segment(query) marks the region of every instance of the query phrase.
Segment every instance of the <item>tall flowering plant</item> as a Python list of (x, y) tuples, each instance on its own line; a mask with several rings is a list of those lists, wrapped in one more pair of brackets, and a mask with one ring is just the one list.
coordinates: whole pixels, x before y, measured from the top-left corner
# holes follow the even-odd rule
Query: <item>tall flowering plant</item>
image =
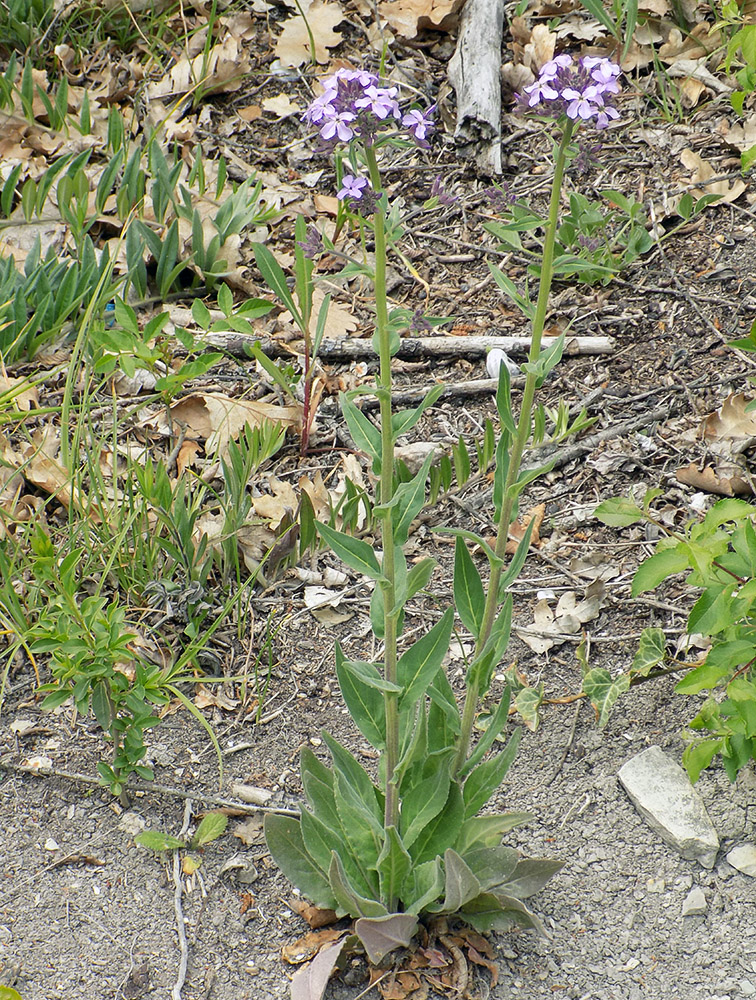
[[(494, 547), (473, 532), (456, 531), (453, 589), (457, 616), (475, 638), (475, 650), (468, 665), (464, 705), (461, 711), (442, 665), (451, 637), (456, 610), (450, 606), (427, 633), (411, 643), (401, 643), (406, 603), (428, 584), (436, 562), (428, 557), (409, 567), (404, 550), (413, 520), (423, 507), (431, 457), (409, 482), (398, 483), (394, 460), (395, 439), (410, 430), (441, 392), (433, 390), (416, 409), (393, 411), (391, 360), (399, 346), (398, 311), (390, 311), (386, 288), (388, 200), (381, 184), (380, 149), (390, 143), (427, 145), (433, 130), (433, 109), (400, 111), (397, 90), (366, 71), (338, 70), (304, 114), (326, 148), (345, 147), (351, 171), (342, 174), (338, 196), (373, 235), (375, 319), (374, 347), (380, 362), (374, 390), (381, 408), (378, 427), (359, 409), (353, 393), (342, 396), (342, 412), (356, 445), (369, 456), (378, 481), (375, 514), (380, 525), (380, 548), (320, 523), (320, 536), (347, 565), (374, 581), (370, 623), (383, 648), (381, 663), (349, 660), (337, 646), (336, 669), (344, 700), (358, 729), (380, 754), (375, 780), (345, 747), (325, 733), (333, 764), (327, 768), (306, 746), (300, 755), (305, 802), (299, 818), (268, 815), (264, 829), (272, 856), (291, 881), (318, 905), (355, 918), (355, 929), (372, 963), (410, 941), (420, 921), (452, 913), (481, 932), (518, 926), (543, 929), (522, 901), (539, 889), (561, 866), (561, 862), (521, 858), (501, 841), (507, 832), (530, 817), (525, 813), (479, 813), (500, 785), (518, 750), (519, 730), (512, 735), (503, 751), (491, 753), (508, 719), (509, 694), (506, 690), (476, 746), (471, 739), (478, 706), (488, 691), (509, 640), (513, 602), (507, 592), (524, 563), (530, 540), (529, 530), (508, 562), (505, 548), (521, 492), (536, 474), (521, 472), (521, 460), (531, 429), (534, 392), (560, 358), (561, 346), (540, 349), (551, 278), (555, 228), (566, 146), (577, 123), (592, 120), (600, 127), (612, 117), (616, 73), (606, 61), (581, 67), (572, 74), (559, 56), (521, 100), (529, 107), (550, 106), (564, 127), (557, 156), (538, 301), (533, 318), (533, 336), (519, 418), (512, 412), (508, 366), (500, 367), (497, 406), (501, 422), (494, 479), (494, 503), (498, 532)], [(475, 542), (488, 559), (487, 585), (468, 551), (467, 541)], [(321, 246), (317, 231), (300, 244), (315, 255)]]

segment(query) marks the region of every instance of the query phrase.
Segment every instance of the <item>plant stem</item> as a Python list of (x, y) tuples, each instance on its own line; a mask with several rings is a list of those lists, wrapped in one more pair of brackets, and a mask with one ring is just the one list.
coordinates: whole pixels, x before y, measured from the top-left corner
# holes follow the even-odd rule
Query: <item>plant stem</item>
[[(377, 389), (380, 405), (381, 437), (381, 462), (379, 496), (381, 506), (391, 501), (394, 492), (393, 459), (391, 350), (386, 289), (386, 253), (385, 220), (383, 205), (379, 204), (374, 214), (375, 266), (374, 286), (376, 309), (376, 343), (380, 361)], [(397, 650), (396, 571), (392, 516), (388, 510), (381, 520), (381, 537), (383, 552), (383, 573), (386, 581), (378, 584), (383, 588), (384, 610), (384, 678), (392, 684), (397, 684)], [(385, 802), (384, 825), (398, 827), (399, 809), (398, 790), (393, 778), (399, 755), (399, 733), (398, 696), (392, 692), (384, 692), (386, 726), (385, 779)], [(365, 152), (372, 185), (377, 194), (381, 192), (381, 180), (374, 149), (366, 146)], [(395, 909), (396, 900), (383, 900), (390, 913)]]
[[(519, 474), (523, 453), (529, 437), (537, 376), (529, 371), (526, 377), (518, 423), (511, 447), (508, 470), (503, 492), (502, 507), (497, 527), (495, 554), (499, 562), (494, 564), (491, 569), (482, 624), (474, 656), (479, 656), (490, 635), (499, 606), (499, 586), (516, 496), (513, 489)], [(534, 364), (539, 356), (553, 274), (553, 261), (562, 183), (567, 150), (576, 123), (567, 120), (556, 155), (548, 218), (544, 243), (538, 296), (532, 326), (532, 334), (528, 362)], [(462, 717), (461, 731), (455, 768), (458, 773), (466, 760), (480, 693), (477, 682), (468, 683)]]

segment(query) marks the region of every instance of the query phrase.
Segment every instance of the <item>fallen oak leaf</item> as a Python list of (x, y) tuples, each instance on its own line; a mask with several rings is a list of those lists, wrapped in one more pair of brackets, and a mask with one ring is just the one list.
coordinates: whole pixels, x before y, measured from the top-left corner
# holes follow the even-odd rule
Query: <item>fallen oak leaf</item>
[(314, 61), (323, 64), (329, 61), (328, 48), (332, 48), (340, 44), (342, 36), (333, 29), (344, 20), (344, 12), (338, 3), (314, 1), (309, 7), (306, 19), (300, 14), (287, 20), (275, 46), (275, 56), (279, 59), (282, 66), (295, 67), (311, 60), (313, 56), (311, 52), (310, 31), (315, 45)]

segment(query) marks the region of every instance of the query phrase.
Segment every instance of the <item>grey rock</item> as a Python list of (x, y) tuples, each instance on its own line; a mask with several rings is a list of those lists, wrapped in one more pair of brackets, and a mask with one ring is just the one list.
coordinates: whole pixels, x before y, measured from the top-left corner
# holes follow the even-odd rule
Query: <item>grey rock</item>
[(688, 894), (685, 899), (682, 906), (682, 917), (701, 915), (705, 914), (707, 910), (707, 904), (704, 892), (700, 887), (694, 887)]
[(726, 856), (727, 862), (734, 868), (743, 873), (752, 877), (756, 877), (756, 845), (750, 844), (742, 844), (735, 847), (728, 852)]
[(654, 830), (684, 858), (699, 861), (704, 868), (713, 868), (719, 846), (719, 839), (700, 796), (691, 784), (686, 772), (657, 746), (652, 746), (626, 762), (618, 772), (619, 779), (639, 813)]

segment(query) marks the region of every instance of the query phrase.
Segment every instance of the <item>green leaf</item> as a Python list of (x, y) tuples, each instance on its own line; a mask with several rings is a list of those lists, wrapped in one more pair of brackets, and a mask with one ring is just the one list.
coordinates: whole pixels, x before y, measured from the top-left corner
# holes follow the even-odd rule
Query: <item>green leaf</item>
[(495, 711), (489, 720), (483, 735), (459, 772), (459, 777), (462, 778), (470, 772), (483, 758), (507, 724), (511, 693), (511, 688), (507, 685), (504, 690), (500, 701)]
[[(394, 530), (394, 541), (396, 545), (402, 545), (407, 541), (412, 523), (419, 512), (425, 504), (425, 488), (431, 464), (434, 458), (432, 451), (427, 457), (421, 468), (410, 482), (399, 485), (395, 491), (391, 514)], [(375, 511), (376, 515), (380, 508), (376, 507)]]
[(491, 796), (500, 786), (509, 768), (515, 759), (521, 738), (521, 730), (517, 728), (508, 742), (505, 750), (498, 754), (493, 758), (482, 763), (472, 770), (465, 781), (463, 789), (464, 809), (464, 819), (469, 819), (476, 815), (479, 811), (489, 800)]
[(688, 745), (683, 752), (682, 761), (692, 783), (696, 782), (702, 770), (708, 768), (716, 754), (721, 752), (725, 740), (721, 739), (705, 740)]
[(514, 927), (533, 929), (546, 936), (545, 930), (538, 919), (521, 901), (498, 892), (483, 893), (468, 903), (458, 915), (463, 920), (481, 933), (487, 933), (493, 930), (506, 932)]
[(336, 671), (342, 695), (355, 725), (376, 749), (382, 750), (386, 744), (385, 704), (383, 694), (374, 685), (365, 685), (354, 672), (346, 667), (344, 657), (339, 645), (336, 646)]
[(733, 616), (732, 612), (733, 598), (732, 589), (726, 585), (722, 587), (713, 587), (706, 590), (699, 597), (690, 613), (688, 621), (688, 629), (689, 633), (701, 632), (705, 635), (713, 636), (728, 629), (733, 623)]
[(275, 862), (290, 882), (317, 906), (327, 909), (336, 909), (337, 904), (336, 898), (323, 872), (315, 863), (305, 848), (299, 820), (294, 818), (277, 814), (266, 814), (264, 821), (264, 833), (269, 852)]
[(681, 572), (688, 568), (690, 564), (688, 555), (682, 547), (674, 547), (658, 551), (642, 563), (636, 572), (632, 583), (631, 592), (633, 598), (649, 590), (655, 589), (666, 578)]
[(403, 884), (412, 867), (412, 860), (395, 826), (389, 825), (384, 832), (386, 837), (381, 853), (378, 858), (377, 866), (381, 899), (388, 900), (397, 899)]
[(426, 409), (433, 405), (444, 391), (445, 385), (436, 385), (427, 393), (423, 400), (415, 409), (399, 411), (392, 415), (392, 433), (394, 440), (414, 427)]
[(399, 659), (397, 666), (398, 679), (404, 691), (399, 700), (399, 709), (405, 711), (422, 696), (437, 673), (448, 650), (453, 622), (453, 608), (448, 608), (440, 620), (420, 639), (409, 648)]
[(331, 856), (334, 849), (338, 848), (344, 851), (344, 837), (340, 822), (336, 815), (336, 825), (332, 827), (307, 809), (302, 809), (300, 819), (303, 842), (309, 855), (321, 870), (328, 871), (331, 861)]
[(625, 527), (634, 524), (643, 519), (643, 511), (632, 501), (621, 498), (613, 498), (599, 504), (594, 511), (594, 516), (607, 525), (617, 527)]
[(638, 650), (635, 655), (629, 673), (645, 676), (655, 667), (664, 661), (666, 649), (666, 640), (662, 628), (645, 628), (642, 632)]
[(381, 435), (380, 431), (345, 393), (341, 393), (339, 398), (342, 412), (353, 440), (358, 449), (365, 452), (372, 460), (373, 473), (379, 474), (382, 454)]
[(23, 1000), (22, 996), (14, 989), (7, 986), (0, 986), (0, 1000)]
[(376, 689), (383, 692), (401, 694), (402, 688), (398, 685), (385, 680), (377, 668), (375, 664), (363, 661), (354, 661), (342, 660), (342, 668), (352, 673), (356, 682)]
[(519, 861), (519, 856), (516, 850), (503, 846), (479, 848), (469, 851), (464, 854), (465, 861), (478, 880), (483, 892), (503, 885), (514, 871)]
[(462, 622), (476, 640), (480, 633), (483, 617), (485, 602), (484, 590), (480, 575), (463, 539), (457, 535), (455, 546), (454, 579), (454, 600), (457, 612)]
[(260, 243), (253, 243), (252, 246), (257, 266), (261, 273), (266, 283), (286, 306), (290, 312), (300, 330), (304, 329), (304, 320), (288, 287), (285, 274), (269, 249)]
[(155, 831), (145, 831), (135, 837), (135, 842), (145, 847), (155, 851), (161, 852), (170, 850), (181, 849), (187, 847), (185, 841), (177, 837)]
[[(367, 773), (352, 754), (327, 732), (323, 730), (322, 735), (333, 758), (335, 778), (343, 778), (354, 796), (358, 797), (370, 817), (377, 822), (379, 828), (382, 832), (383, 814), (383, 803), (379, 800), (377, 790)], [(337, 791), (336, 782), (333, 790)]]
[(437, 761), (435, 773), (431, 774), (409, 788), (402, 787), (402, 801), (401, 820), (402, 840), (407, 849), (411, 847), (424, 829), (440, 812), (446, 804), (451, 780), (451, 767), (454, 755), (454, 748), (450, 747), (431, 755), (430, 759)]
[(445, 882), (445, 896), (442, 908), (443, 912), (455, 914), (467, 903), (479, 895), (481, 888), (480, 882), (470, 868), (458, 853), (449, 847), (444, 854)]
[(111, 703), (108, 694), (108, 685), (104, 680), (100, 680), (94, 686), (92, 690), (91, 703), (93, 712), (98, 723), (104, 731), (108, 731), (110, 727), (112, 719)]
[(474, 848), (488, 848), (498, 846), (504, 834), (518, 826), (530, 821), (534, 814), (527, 812), (510, 812), (508, 813), (488, 814), (471, 818), (464, 822), (457, 837), (454, 847), (462, 856), (466, 856), (468, 851)]
[(540, 720), (539, 712), (544, 696), (544, 685), (542, 681), (537, 688), (527, 687), (518, 692), (515, 698), (515, 707), (519, 713), (524, 723), (530, 731), (535, 732), (538, 727)]
[(375, 555), (373, 547), (366, 542), (336, 530), (321, 522), (316, 522), (318, 533), (340, 559), (351, 568), (375, 580), (382, 580), (382, 572)]
[(552, 877), (564, 867), (565, 862), (548, 859), (525, 859), (519, 861), (511, 875), (502, 887), (505, 893), (518, 899), (525, 899), (539, 891)]
[(420, 914), (424, 908), (438, 899), (443, 891), (445, 880), (443, 866), (440, 858), (436, 857), (431, 860), (415, 866), (410, 871), (402, 889), (401, 899), (409, 913)]
[(456, 782), (451, 782), (449, 792), (444, 808), (422, 830), (415, 841), (410, 852), (416, 865), (431, 860), (438, 855), (442, 855), (447, 848), (454, 845), (462, 828), (464, 805), (461, 792)]
[(445, 748), (453, 742), (453, 738), (461, 732), (461, 716), (453, 691), (443, 668), (441, 668), (429, 686), (427, 693), (431, 701), (429, 713), (429, 750), (435, 750)]
[(191, 847), (195, 849), (203, 846), (217, 839), (225, 832), (228, 822), (228, 817), (220, 812), (210, 812), (204, 816), (191, 841)]
[(599, 729), (604, 727), (608, 721), (614, 705), (620, 695), (628, 690), (630, 685), (630, 674), (623, 673), (613, 680), (608, 670), (601, 668), (593, 668), (583, 677), (583, 690), (596, 711)]
[(408, 600), (428, 585), (434, 569), (438, 563), (433, 557), (427, 557), (422, 559), (414, 565), (407, 575), (407, 590), (406, 599)]
[(331, 864), (329, 870), (329, 882), (334, 896), (338, 902), (340, 909), (353, 917), (378, 917), (387, 915), (388, 911), (384, 905), (375, 899), (363, 895), (355, 889), (348, 877), (341, 859), (337, 853), (333, 850)]
[(354, 930), (362, 942), (369, 960), (374, 966), (382, 961), (385, 956), (397, 948), (409, 946), (417, 928), (417, 919), (411, 913), (396, 913), (376, 918), (361, 918), (356, 921)]
[(516, 580), (526, 560), (529, 550), (531, 538), (535, 522), (532, 518), (518, 544), (514, 554), (500, 580), (499, 587), (499, 601), (504, 602), (507, 590)]

